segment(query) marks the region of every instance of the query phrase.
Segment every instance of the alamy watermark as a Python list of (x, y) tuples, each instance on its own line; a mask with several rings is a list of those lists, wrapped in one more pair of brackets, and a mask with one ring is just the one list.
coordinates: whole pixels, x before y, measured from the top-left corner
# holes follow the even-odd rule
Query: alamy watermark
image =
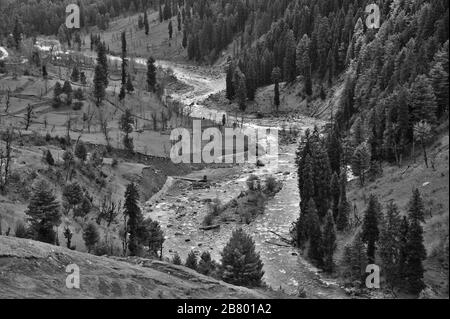
[(370, 273), (369, 274), (366, 278), (366, 282), (365, 283), (367, 288), (372, 289), (379, 289), (380, 287), (380, 267), (377, 265), (373, 264), (369, 264), (366, 268), (366, 273)]
[(366, 19), (366, 25), (368, 29), (379, 29), (380, 27), (381, 16), (380, 15), (380, 9), (378, 5), (376, 4), (370, 4), (366, 6), (365, 11), (368, 15)]
[(66, 278), (66, 288), (71, 289), (80, 289), (80, 270), (77, 264), (68, 264), (65, 270), (67, 274), (68, 272), (69, 274)]
[(185, 128), (179, 128), (175, 129), (171, 132), (170, 139), (173, 145), (170, 152), (170, 157), (174, 164), (184, 163), (207, 164), (219, 163), (232, 164), (242, 164), (244, 163), (257, 164), (259, 159), (264, 157), (273, 164), (277, 165), (278, 159), (278, 129), (261, 127), (255, 128), (251, 127), (239, 128), (223, 128), (222, 130), (216, 127), (207, 128), (202, 130), (202, 120), (193, 120), (193, 126), (191, 131)]
[(66, 8), (66, 13), (70, 14), (66, 17), (66, 21), (65, 23), (67, 28), (69, 29), (80, 28), (80, 7), (76, 4), (69, 4)]

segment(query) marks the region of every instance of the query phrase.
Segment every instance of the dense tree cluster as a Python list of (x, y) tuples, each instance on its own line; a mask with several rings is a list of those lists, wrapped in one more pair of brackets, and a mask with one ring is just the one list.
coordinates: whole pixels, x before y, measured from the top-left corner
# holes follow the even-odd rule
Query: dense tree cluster
[(364, 283), (367, 275), (365, 271), (368, 264), (373, 264), (376, 257), (380, 257), (384, 282), (391, 288), (396, 287), (417, 295), (425, 288), (424, 279), (424, 269), (423, 262), (427, 256), (423, 241), (424, 206), (420, 193), (416, 188), (413, 192), (409, 205), (407, 215), (402, 217), (397, 205), (393, 202), (387, 204), (384, 212), (377, 199), (371, 195), (365, 214), (362, 230), (356, 235), (351, 243), (345, 247), (342, 264), (344, 270), (343, 274), (347, 279)]

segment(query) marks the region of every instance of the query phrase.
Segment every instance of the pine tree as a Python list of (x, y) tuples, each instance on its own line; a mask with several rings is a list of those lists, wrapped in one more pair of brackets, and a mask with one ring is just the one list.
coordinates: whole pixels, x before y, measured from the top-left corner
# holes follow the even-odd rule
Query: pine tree
[(330, 167), (333, 173), (340, 174), (341, 161), (342, 151), (342, 147), (337, 127), (335, 126), (330, 133), (328, 137), (327, 149), (329, 162), (330, 163)]
[(329, 211), (326, 217), (325, 224), (322, 237), (323, 239), (323, 269), (327, 272), (332, 272), (334, 268), (333, 255), (336, 248), (336, 233), (334, 220), (333, 215), (331, 211)]
[(305, 92), (308, 96), (312, 94), (311, 66), (310, 51), (310, 39), (305, 33), (299, 42), (296, 51), (296, 66), (299, 73), (303, 76)]
[(312, 198), (311, 198), (308, 204), (307, 221), (307, 231), (309, 242), (308, 257), (320, 268), (323, 264), (323, 251), (322, 234), (320, 225), (320, 221), (315, 202)]
[(413, 128), (413, 135), (414, 141), (419, 142), (422, 146), (423, 155), (424, 159), (424, 162), (427, 168), (429, 167), (428, 165), (428, 161), (427, 150), (426, 148), (428, 144), (432, 139), (433, 138), (432, 129), (431, 125), (427, 122), (423, 120), (418, 123), (415, 124)]
[(87, 158), (87, 151), (86, 147), (82, 141), (79, 141), (76, 146), (75, 149), (75, 156), (80, 160), (83, 162), (85, 162)]
[(359, 231), (354, 238), (351, 244), (346, 246), (344, 250), (344, 253), (342, 262), (344, 270), (344, 275), (348, 278), (354, 281), (358, 281), (362, 284), (364, 282), (366, 275), (366, 268), (368, 264), (367, 256), (367, 252), (363, 241), (361, 233)]
[(226, 282), (236, 285), (252, 287), (256, 287), (261, 285), (261, 281), (264, 274), (262, 261), (261, 261), (259, 253), (256, 253), (255, 248), (255, 244), (252, 238), (241, 229), (233, 231), (232, 236), (222, 252), (222, 279)]
[(127, 225), (127, 229), (129, 234), (128, 247), (131, 256), (135, 256), (139, 254), (140, 250), (139, 240), (138, 235), (138, 228), (143, 219), (142, 216), (141, 210), (139, 206), (139, 195), (137, 187), (133, 182), (127, 186), (125, 194), (124, 211), (124, 215), (128, 217)]
[(96, 100), (96, 104), (98, 108), (101, 104), (106, 95), (104, 83), (103, 69), (100, 65), (96, 65), (94, 73), (94, 96)]
[(133, 151), (133, 140), (134, 139), (129, 136), (133, 131), (133, 124), (134, 122), (133, 117), (130, 110), (126, 109), (123, 115), (121, 116), (119, 124), (120, 129), (125, 135), (123, 140), (124, 148), (131, 152)]
[(246, 104), (247, 100), (247, 95), (246, 82), (245, 75), (241, 72), (239, 70), (239, 74), (237, 80), (237, 84), (236, 95), (238, 99), (238, 101), (239, 107), (241, 111), (245, 111), (247, 106)]
[(155, 61), (153, 57), (149, 57), (149, 58), (147, 61), (147, 82), (148, 90), (152, 92), (155, 92), (156, 86), (156, 70)]
[(75, 67), (74, 65), (71, 76), (71, 80), (74, 82), (78, 82), (79, 80), (79, 75), (80, 77), (79, 71), (76, 65)]
[(30, 202), (25, 213), (28, 215), (28, 221), (32, 224), (30, 228), (33, 234), (34, 240), (42, 241), (47, 243), (54, 244), (56, 240), (56, 234), (53, 228), (61, 223), (61, 219), (60, 206), (48, 183), (43, 180), (38, 180), (33, 186)]
[(330, 207), (329, 201), (331, 196), (330, 195), (331, 170), (329, 164), (328, 156), (326, 150), (324, 146), (324, 141), (320, 137), (319, 133), (315, 129), (315, 134), (317, 137), (317, 146), (314, 153), (313, 167), (314, 185), (314, 198), (316, 203), (319, 216), (321, 220), (325, 217)]
[(441, 62), (437, 62), (432, 68), (429, 75), (431, 79), (432, 84), (435, 94), (436, 98), (437, 108), (436, 115), (439, 120), (443, 115), (443, 114), (448, 113), (449, 107), (449, 74), (444, 68)]
[(276, 108), (276, 109), (277, 114), (279, 109), (280, 103), (280, 94), (279, 83), (281, 79), (281, 71), (279, 67), (277, 67), (273, 69), (271, 76), (271, 78), (274, 84), (274, 104)]
[(52, 154), (49, 149), (48, 151), (47, 149), (46, 153), (45, 158), (46, 163), (50, 166), (52, 166), (56, 163), (55, 162), (53, 158)]
[(399, 230), (399, 247), (398, 270), (398, 274), (399, 286), (405, 287), (406, 274), (407, 268), (406, 261), (407, 263), (408, 250), (407, 252), (408, 246), (408, 241), (409, 225), (408, 221), (407, 216), (403, 216), (400, 223)]
[(413, 190), (413, 193), (408, 205), (409, 216), (414, 219), (418, 220), (420, 222), (425, 223), (424, 212), (424, 205), (421, 196), (420, 192), (417, 188)]
[(98, 76), (100, 77), (102, 81), (105, 88), (108, 86), (108, 63), (107, 59), (105, 43), (104, 42), (100, 42), (97, 47), (97, 64), (101, 66), (101, 71)]
[(122, 101), (125, 98), (126, 94), (127, 74), (126, 70), (127, 66), (127, 57), (126, 59), (127, 51), (127, 47), (126, 34), (124, 30), (121, 34), (122, 52), (121, 59), (122, 57), (121, 76), (121, 87), (119, 95), (119, 99)]
[(169, 35), (169, 39), (172, 39), (173, 33), (173, 29), (172, 20), (169, 21), (168, 29)]
[(284, 76), (285, 81), (289, 83), (295, 81), (296, 77), (296, 51), (294, 35), (291, 29), (287, 32), (286, 39), (285, 56), (283, 64)]
[(147, 10), (144, 10), (144, 19), (143, 21), (145, 30), (145, 34), (148, 35), (149, 33), (149, 24), (148, 19)]
[(404, 269), (405, 281), (409, 291), (414, 294), (420, 293), (425, 287), (423, 279), (424, 273), (423, 261), (425, 260), (427, 256), (423, 238), (423, 229), (421, 223), (423, 220), (423, 207), (421, 201), (420, 195), (417, 190), (413, 194), (413, 196), (410, 202), (409, 213), (408, 217), (409, 225), (407, 238), (405, 267)]
[(332, 206), (331, 204), (334, 219), (337, 219), (339, 211), (340, 190), (339, 178), (337, 173), (335, 172), (334, 172), (332, 177), (330, 186), (331, 200)]
[(187, 257), (185, 264), (185, 266), (191, 269), (196, 270), (197, 270), (198, 265), (197, 260), (197, 258), (194, 252), (192, 251), (190, 251)]
[(379, 238), (379, 225), (380, 205), (377, 199), (374, 195), (370, 195), (369, 202), (365, 212), (362, 229), (362, 238), (365, 243), (367, 243), (367, 256), (370, 264), (373, 264), (375, 261), (375, 256), (376, 244)]
[(43, 65), (42, 68), (42, 75), (44, 79), (47, 79), (48, 75), (47, 69), (45, 65)]
[(20, 21), (18, 16), (15, 17), (13, 32), (13, 37), (16, 49), (19, 50), (21, 43), (22, 39), (23, 27), (21, 21)]
[(132, 81), (130, 73), (129, 75), (128, 73), (126, 85), (126, 89), (128, 93), (129, 94), (134, 91), (134, 87)]
[(210, 275), (213, 270), (214, 267), (213, 262), (211, 256), (209, 252), (206, 251), (201, 254), (200, 260), (198, 264), (198, 272), (204, 275)]
[(177, 265), (181, 265), (182, 263), (181, 259), (178, 253), (175, 253), (175, 254), (172, 259), (172, 264)]
[(370, 163), (370, 154), (366, 143), (361, 143), (356, 149), (353, 155), (352, 160), (352, 171), (354, 175), (359, 177), (361, 187), (364, 186), (365, 180), (366, 172), (369, 167)]
[(149, 218), (148, 218), (141, 222), (138, 226), (137, 232), (137, 236), (139, 244), (146, 244), (148, 247), (148, 251), (151, 256), (158, 257), (162, 258), (162, 252), (163, 244), (165, 240), (164, 233), (158, 221), (155, 221)]
[(235, 96), (235, 88), (233, 83), (234, 69), (234, 65), (230, 58), (228, 61), (227, 73), (226, 74), (226, 96), (229, 101), (233, 100)]
[(99, 240), (100, 239), (98, 230), (95, 224), (91, 222), (86, 227), (83, 232), (83, 239), (87, 248), (88, 248), (88, 253), (90, 253), (95, 247)]
[(428, 77), (424, 75), (419, 75), (411, 86), (410, 93), (411, 100), (410, 104), (411, 110), (411, 119), (413, 123), (416, 123), (425, 120), (432, 124), (436, 122), (436, 114), (437, 108), (436, 99), (433, 88), (430, 81)]
[(71, 242), (73, 235), (73, 234), (69, 227), (65, 227), (64, 232), (63, 234), (66, 239), (66, 247), (69, 249), (73, 248), (72, 247)]
[(386, 211), (386, 215), (381, 224), (379, 243), (379, 254), (381, 258), (383, 271), (386, 281), (389, 284), (393, 287), (396, 286), (399, 281), (399, 272), (400, 242), (400, 235), (401, 221), (399, 212), (397, 206), (391, 201), (387, 206)]

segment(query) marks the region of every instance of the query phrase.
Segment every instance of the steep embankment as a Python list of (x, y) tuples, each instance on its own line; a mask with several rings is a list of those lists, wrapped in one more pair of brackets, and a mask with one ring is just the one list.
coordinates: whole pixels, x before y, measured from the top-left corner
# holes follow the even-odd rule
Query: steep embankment
[[(267, 291), (252, 290), (227, 284), (199, 274), (187, 268), (162, 262), (142, 259), (134, 260), (116, 260), (73, 251), (60, 247), (50, 245), (36, 241), (0, 236), (0, 298), (195, 298), (280, 298), (284, 296)], [(80, 270), (80, 289), (66, 289), (66, 279), (69, 274), (64, 271), (69, 264), (76, 264)]]

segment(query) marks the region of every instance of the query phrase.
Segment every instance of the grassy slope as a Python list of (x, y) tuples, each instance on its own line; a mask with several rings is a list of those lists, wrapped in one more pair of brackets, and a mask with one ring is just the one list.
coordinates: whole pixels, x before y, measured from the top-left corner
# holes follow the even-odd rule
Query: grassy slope
[[(177, 26), (176, 17), (172, 17), (173, 31), (173, 38), (169, 39), (168, 27), (169, 21), (159, 22), (159, 13), (154, 11), (149, 11), (148, 17), (149, 23), (149, 35), (146, 35), (144, 29), (138, 30), (138, 20), (139, 14), (116, 19), (111, 22), (109, 27), (105, 32), (94, 28), (90, 31), (94, 33), (100, 33), (102, 39), (106, 44), (110, 51), (120, 55), (121, 49), (121, 42), (120, 38), (121, 32), (126, 30), (127, 42), (127, 50), (129, 55), (139, 56), (143, 57), (152, 56), (156, 59), (176, 61), (183, 61), (186, 57), (186, 51), (182, 46), (183, 33), (178, 31)], [(90, 43), (89, 35), (85, 37), (85, 48), (89, 48)]]
[[(425, 282), (429, 285), (441, 296), (448, 296), (448, 252), (444, 252), (446, 242), (448, 250), (449, 230), (449, 136), (447, 131), (428, 149), (429, 157), (435, 159), (435, 169), (427, 168), (423, 162), (421, 153), (417, 151), (416, 161), (411, 160), (406, 162), (400, 167), (384, 165), (382, 177), (360, 189), (358, 180), (352, 181), (348, 188), (348, 198), (352, 205), (356, 205), (356, 213), (362, 221), (367, 200), (370, 194), (376, 194), (384, 207), (391, 199), (397, 204), (402, 214), (407, 213), (408, 204), (414, 188), (418, 188), (422, 195), (426, 212), (424, 228), (424, 241), (428, 256), (425, 262)], [(344, 236), (339, 236), (338, 250), (336, 256), (336, 261), (341, 258), (344, 245), (351, 241), (356, 231)]]
[[(199, 274), (190, 269), (161, 262), (142, 259), (111, 259), (83, 253), (30, 240), (26, 240), (10, 237), (0, 236), (0, 292), (0, 298), (150, 298), (155, 299), (170, 298), (185, 299), (208, 298), (243, 298), (248, 299), (280, 298), (287, 297), (280, 293), (276, 293), (260, 289), (252, 290), (227, 284)], [(68, 264), (76, 264), (80, 270), (80, 289), (66, 289), (66, 279), (68, 275), (65, 271)]]

